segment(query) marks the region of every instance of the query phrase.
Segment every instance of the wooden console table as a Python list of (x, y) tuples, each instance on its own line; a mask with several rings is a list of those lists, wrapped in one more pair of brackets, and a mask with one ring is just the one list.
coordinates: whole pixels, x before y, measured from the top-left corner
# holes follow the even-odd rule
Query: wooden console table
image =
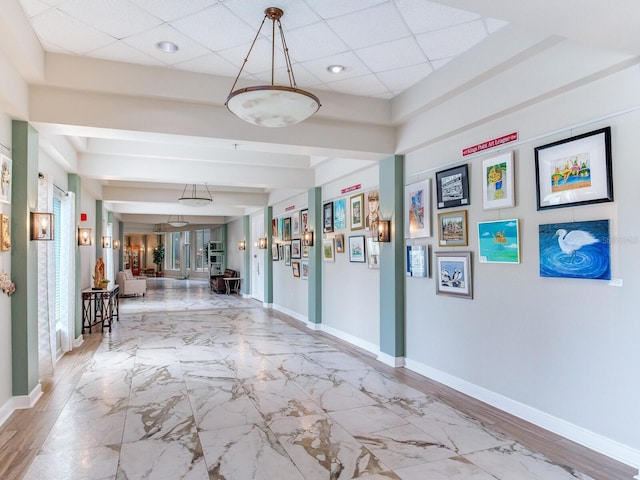
[(223, 277), (223, 280), (225, 284), (226, 294), (230, 294), (232, 292), (239, 293), (241, 281), (241, 277)]
[(114, 318), (119, 321), (119, 286), (115, 284), (112, 288), (95, 290), (91, 288), (82, 290), (82, 334), (87, 330), (90, 334), (93, 326), (102, 323), (102, 333), (107, 326), (110, 333), (112, 330), (112, 323)]

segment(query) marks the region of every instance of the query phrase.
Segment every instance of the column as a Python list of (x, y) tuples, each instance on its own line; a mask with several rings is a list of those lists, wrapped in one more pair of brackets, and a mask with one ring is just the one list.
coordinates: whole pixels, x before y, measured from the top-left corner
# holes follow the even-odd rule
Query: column
[[(77, 346), (81, 343), (82, 335), (82, 293), (82, 261), (81, 250), (76, 238), (76, 250), (75, 255), (76, 259), (75, 266), (76, 303), (75, 308), (75, 333), (74, 338), (77, 340), (73, 343)], [(68, 190), (75, 194), (75, 228), (77, 233), (79, 226), (79, 220), (81, 212), (81, 197), (82, 193), (80, 176), (76, 174), (68, 174)]]
[(309, 248), (308, 310), (308, 322), (312, 328), (318, 329), (322, 321), (322, 230), (322, 190), (319, 186), (308, 190), (308, 223), (309, 229), (314, 233), (314, 246)]
[(251, 250), (250, 243), (251, 245), (250, 226), (250, 219), (249, 215), (244, 215), (242, 221), (243, 239), (245, 242), (245, 249), (242, 253), (242, 259), (240, 277), (241, 275), (241, 292), (243, 296), (250, 296), (251, 276)]
[(272, 240), (271, 227), (273, 215), (273, 210), (271, 206), (265, 208), (264, 213), (264, 230), (267, 241), (267, 249), (264, 260), (265, 269), (264, 273), (265, 277), (264, 280), (265, 284), (264, 299), (264, 304), (270, 306), (273, 304), (273, 259), (271, 253)]

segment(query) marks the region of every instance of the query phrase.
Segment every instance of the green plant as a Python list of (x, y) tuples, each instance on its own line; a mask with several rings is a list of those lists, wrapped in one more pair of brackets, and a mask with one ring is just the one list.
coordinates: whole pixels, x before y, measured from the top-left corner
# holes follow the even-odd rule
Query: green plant
[(165, 249), (163, 245), (159, 244), (154, 247), (152, 254), (153, 254), (153, 263), (157, 265), (157, 271), (161, 273), (162, 267), (162, 266), (165, 256)]

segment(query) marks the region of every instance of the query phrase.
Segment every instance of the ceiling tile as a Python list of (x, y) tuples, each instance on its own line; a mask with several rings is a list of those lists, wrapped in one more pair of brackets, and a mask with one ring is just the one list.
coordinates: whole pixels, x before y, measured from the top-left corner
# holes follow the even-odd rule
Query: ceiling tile
[(381, 82), (394, 92), (401, 92), (419, 82), (433, 72), (433, 67), (428, 63), (423, 63), (403, 68), (391, 70), (384, 72), (378, 73), (377, 76)]
[(47, 10), (52, 7), (50, 5), (40, 0), (20, 0), (21, 5), (23, 10), (24, 10), (28, 17), (32, 17), (43, 12)]
[(135, 4), (149, 13), (161, 19), (166, 22), (176, 20), (190, 15), (205, 9), (218, 3), (218, 0), (130, 0)]
[(492, 34), (496, 32), (508, 24), (507, 22), (501, 20), (490, 18), (486, 18), (485, 20), (487, 27), (489, 33)]
[(319, 22), (314, 24), (301, 28), (285, 32), (285, 35), (291, 59), (296, 62), (303, 62), (347, 51), (348, 47), (333, 32), (324, 22)]
[(445, 29), (419, 35), (416, 38), (419, 44), (429, 59), (432, 60), (450, 57), (461, 53), (469, 49), (485, 38), (487, 34), (482, 21), (476, 21), (452, 27)]
[[(248, 59), (244, 67), (243, 72), (253, 74), (271, 69), (271, 41), (264, 38), (259, 38), (256, 42), (249, 56), (247, 56), (249, 52), (250, 44), (245, 44), (232, 48), (217, 52), (222, 57), (232, 64), (236, 65), (236, 71), (238, 71), (247, 57)], [(285, 64), (284, 60), (284, 56), (281, 49), (276, 48), (275, 56), (276, 68)]]
[[(123, 42), (155, 58), (164, 64), (171, 65), (206, 55), (211, 51), (183, 34), (167, 24), (164, 24), (144, 32), (124, 39)], [(159, 50), (155, 45), (161, 41), (170, 41), (178, 45), (179, 49), (177, 52), (169, 53)]]
[(416, 42), (413, 36), (402, 39), (354, 51), (356, 55), (374, 72), (386, 71), (427, 62), (427, 58)]
[(387, 87), (380, 82), (374, 74), (370, 74), (362, 77), (356, 77), (329, 83), (327, 85), (333, 90), (342, 93), (363, 96), (372, 96), (382, 94), (388, 91)]
[[(316, 77), (323, 82), (332, 82), (353, 77), (359, 77), (372, 73), (370, 69), (352, 52), (349, 51), (323, 58), (308, 61), (301, 64)], [(328, 65), (341, 65), (346, 68), (341, 74), (334, 74), (327, 71)]]
[[(274, 5), (284, 11), (281, 21), (286, 37), (288, 30), (298, 28), (315, 23), (321, 20), (317, 13), (310, 8), (305, 2), (298, 0), (280, 0)], [(273, 0), (253, 0), (249, 2), (245, 0), (226, 0), (223, 5), (233, 12), (240, 18), (249, 24), (255, 26), (255, 32), (259, 27), (261, 22), (264, 17), (264, 12), (266, 8), (274, 6)], [(267, 20), (263, 29), (263, 33), (269, 24), (271, 25), (270, 20)]]
[(96, 50), (92, 51), (92, 56), (103, 59), (127, 63), (132, 63), (146, 65), (153, 65), (160, 66), (164, 63), (122, 42), (114, 42), (109, 45)]
[(418, 34), (442, 29), (456, 25), (480, 19), (480, 15), (462, 10), (423, 0), (396, 0), (395, 3), (400, 13), (414, 34)]
[[(235, 78), (238, 73), (238, 67), (230, 63), (219, 55), (215, 53), (210, 53), (210, 54), (177, 64), (174, 67), (189, 71), (214, 75), (225, 76)], [(229, 87), (231, 87), (231, 81)]]
[(388, 2), (388, 0), (351, 0), (347, 1), (343, 0), (306, 0), (307, 4), (319, 14), (322, 18), (326, 19), (333, 18), (369, 8), (379, 4)]

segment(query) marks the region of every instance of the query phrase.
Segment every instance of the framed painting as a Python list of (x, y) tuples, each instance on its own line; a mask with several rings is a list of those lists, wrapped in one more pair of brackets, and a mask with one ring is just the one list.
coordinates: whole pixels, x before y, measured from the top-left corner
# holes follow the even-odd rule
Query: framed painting
[(9, 217), (0, 214), (0, 251), (7, 251), (11, 249), (10, 221)]
[(277, 244), (278, 250), (278, 260), (284, 260), (284, 245), (282, 244)]
[(366, 199), (366, 211), (365, 228), (375, 232), (378, 230), (379, 213), (380, 207), (379, 190), (376, 190), (367, 191), (365, 195)]
[(292, 262), (292, 268), (293, 276), (296, 277), (300, 277), (300, 262), (296, 261), (294, 262)]
[(334, 229), (346, 229), (346, 203), (345, 199), (341, 199), (333, 202)]
[(334, 247), (334, 239), (324, 239), (322, 243), (322, 250), (323, 262), (335, 262)]
[(301, 261), (301, 278), (304, 280), (308, 280), (309, 276), (309, 269), (310, 271), (309, 262), (307, 261)]
[(301, 231), (300, 218), (300, 213), (301, 212), (297, 211), (292, 214), (291, 218), (292, 226), (292, 235), (300, 235)]
[(540, 277), (552, 277), (611, 280), (610, 251), (610, 231), (609, 220), (597, 220), (563, 223), (547, 224), (539, 225), (539, 239)]
[(361, 193), (350, 197), (350, 224), (351, 230), (365, 229), (364, 216), (364, 195)]
[(428, 247), (425, 245), (407, 245), (406, 250), (407, 259), (406, 257), (407, 275), (409, 277), (427, 277), (429, 273), (428, 252)]
[(335, 249), (336, 253), (344, 253), (345, 249), (344, 244), (344, 235), (342, 234), (336, 234), (335, 237)]
[(279, 244), (273, 243), (272, 244), (272, 260), (274, 261), (278, 261), (279, 259)]
[(464, 246), (468, 245), (467, 228), (467, 211), (464, 210), (457, 211), (438, 214), (439, 236), (439, 246)]
[(465, 206), (470, 204), (469, 189), (468, 164), (462, 165), (438, 172), (436, 174), (437, 209)]
[(4, 155), (0, 155), (0, 202), (11, 204), (12, 179), (12, 160)]
[(367, 251), (368, 267), (371, 269), (380, 269), (380, 242), (374, 241), (374, 237), (367, 237)]
[(512, 207), (515, 205), (514, 171), (513, 151), (509, 151), (493, 157), (486, 159), (482, 162), (483, 198), (483, 209), (489, 209)]
[(365, 239), (365, 235), (359, 235), (355, 236), (349, 236), (349, 258), (350, 262), (359, 263), (366, 263)]
[(292, 232), (291, 227), (291, 217), (286, 217), (288, 218), (284, 218), (283, 223), (282, 239), (285, 241), (290, 241), (291, 239)]
[(284, 247), (284, 261), (286, 266), (291, 266), (291, 245), (289, 244), (285, 244)]
[(302, 209), (300, 213), (300, 217), (301, 229), (302, 233), (309, 231), (308, 220), (309, 220), (308, 209)]
[(294, 259), (300, 259), (302, 255), (302, 252), (301, 239), (293, 239), (291, 242), (291, 258)]
[(272, 221), (272, 237), (277, 238), (279, 237), (279, 232), (278, 228), (279, 222), (277, 218), (273, 218)]
[(310, 247), (306, 245), (303, 245), (302, 248), (302, 258), (308, 258), (309, 256), (309, 249)]
[(323, 205), (323, 233), (333, 232), (334, 228), (333, 219), (333, 202), (328, 202)]
[(405, 186), (405, 238), (410, 238), (431, 237), (431, 217), (430, 208), (431, 199), (430, 180), (428, 179)]
[(593, 204), (613, 201), (612, 159), (611, 150), (611, 127), (601, 129), (535, 148), (536, 189), (538, 210)]
[(482, 222), (478, 222), (479, 263), (507, 263), (516, 264), (520, 263), (520, 250), (519, 223), (518, 219), (510, 219), (506, 220)]
[(447, 295), (470, 299), (472, 298), (472, 282), (471, 259), (471, 252), (436, 252), (436, 274), (436, 294), (441, 295)]

